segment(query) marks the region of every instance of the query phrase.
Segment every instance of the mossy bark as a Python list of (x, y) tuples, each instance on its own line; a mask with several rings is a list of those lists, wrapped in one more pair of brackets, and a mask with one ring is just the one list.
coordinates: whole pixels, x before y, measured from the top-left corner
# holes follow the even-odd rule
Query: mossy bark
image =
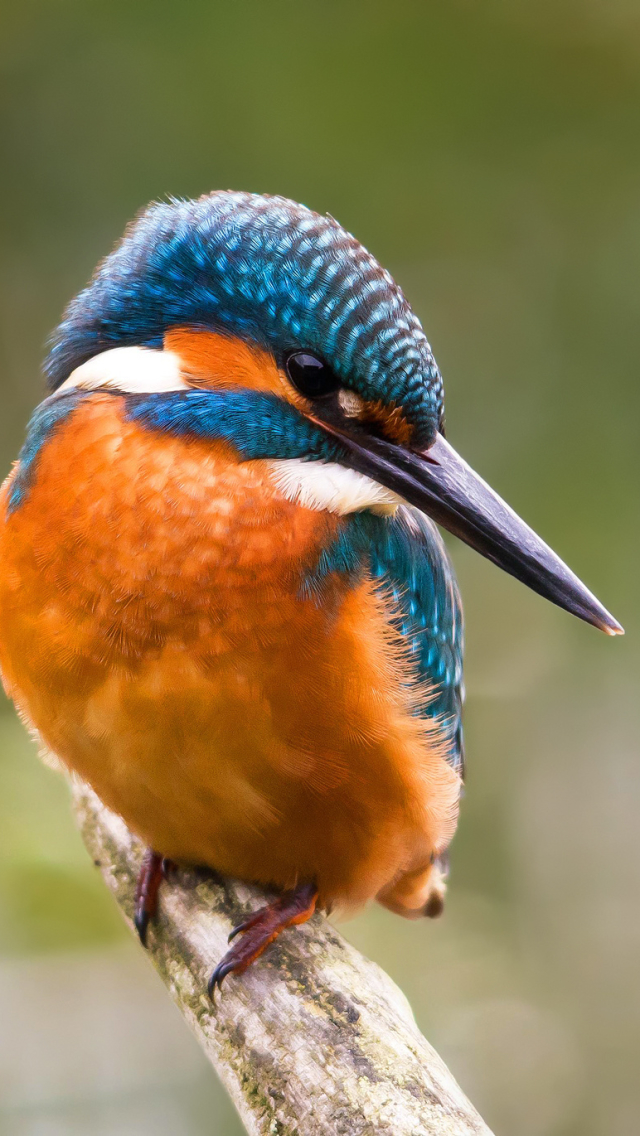
[[(205, 992), (210, 971), (225, 951), (229, 930), (265, 900), (259, 889), (232, 880), (219, 880), (194, 871), (179, 871), (176, 880), (162, 886), (159, 916), (149, 931), (149, 956), (228, 1090), (249, 1134), (285, 1136), (422, 1136), (492, 1136), (442, 1061), (417, 1029), (407, 1000), (386, 974), (347, 943), (320, 915), (283, 937), (240, 979), (228, 978), (213, 1005)], [(135, 882), (144, 849), (119, 818), (107, 810), (87, 787), (77, 784), (74, 790), (75, 807), (84, 841), (131, 927)]]

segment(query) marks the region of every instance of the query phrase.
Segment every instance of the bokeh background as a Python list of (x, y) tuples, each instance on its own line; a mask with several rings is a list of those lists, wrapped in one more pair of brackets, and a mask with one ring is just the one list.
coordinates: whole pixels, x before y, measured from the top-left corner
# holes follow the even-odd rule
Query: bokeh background
[[(409, 995), (420, 1024), (499, 1136), (631, 1136), (640, 1130), (640, 764), (638, 757), (639, 522), (640, 6), (637, 0), (334, 0), (185, 0), (3, 1), (0, 5), (0, 454), (3, 473), (16, 455), (30, 411), (42, 395), (39, 367), (45, 335), (129, 219), (149, 199), (229, 187), (282, 193), (337, 216), (394, 272), (422, 319), (446, 379), (448, 436), (474, 466), (563, 554), (627, 627), (626, 640), (610, 640), (546, 604), (459, 544), (451, 544), (466, 605), (468, 788), (454, 849), (450, 899), (441, 922), (412, 925), (374, 909), (344, 927), (346, 935), (390, 972)], [(9, 706), (0, 714), (0, 1133), (4, 1136), (236, 1136), (241, 1130), (229, 1103), (145, 959), (126, 933), (74, 830), (64, 783), (44, 767)]]

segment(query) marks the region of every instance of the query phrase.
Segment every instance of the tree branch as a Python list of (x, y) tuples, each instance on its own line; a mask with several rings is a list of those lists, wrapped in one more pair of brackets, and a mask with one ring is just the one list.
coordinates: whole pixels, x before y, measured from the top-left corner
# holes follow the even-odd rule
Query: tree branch
[[(180, 872), (176, 881), (162, 886), (158, 920), (149, 932), (149, 954), (173, 998), (229, 1092), (251, 1136), (372, 1136), (379, 1133), (388, 1136), (492, 1136), (439, 1057), (418, 1031), (406, 999), (386, 974), (351, 946), (320, 916), (286, 934), (241, 979), (228, 978), (213, 1007), (205, 991), (209, 972), (225, 951), (228, 931), (265, 900), (258, 888), (229, 880), (219, 881), (194, 871)], [(118, 817), (106, 810), (92, 791), (78, 783), (74, 789), (75, 808), (84, 841), (131, 927), (134, 889), (143, 849)]]

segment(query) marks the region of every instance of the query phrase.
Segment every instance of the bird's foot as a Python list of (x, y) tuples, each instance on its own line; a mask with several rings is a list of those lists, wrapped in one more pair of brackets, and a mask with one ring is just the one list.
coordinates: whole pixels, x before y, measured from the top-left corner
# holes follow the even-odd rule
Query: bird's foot
[(229, 942), (241, 935), (227, 952), (212, 974), (208, 986), (209, 995), (213, 999), (216, 987), (220, 987), (225, 977), (230, 973), (241, 974), (262, 954), (266, 947), (280, 935), (287, 927), (306, 922), (314, 913), (318, 893), (315, 884), (306, 884), (284, 893), (272, 903), (260, 909), (233, 930), (229, 936)]
[(157, 913), (158, 903), (158, 892), (163, 879), (167, 879), (177, 866), (171, 861), (149, 848), (145, 853), (136, 885), (134, 922), (141, 944), (146, 947), (148, 926)]

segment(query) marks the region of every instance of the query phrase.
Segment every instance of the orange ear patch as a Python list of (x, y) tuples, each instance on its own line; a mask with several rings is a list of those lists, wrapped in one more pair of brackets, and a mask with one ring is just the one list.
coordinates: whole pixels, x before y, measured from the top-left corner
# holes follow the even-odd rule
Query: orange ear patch
[(280, 369), (271, 353), (235, 337), (193, 328), (174, 328), (164, 334), (164, 348), (179, 355), (185, 380), (193, 386), (199, 388), (237, 387), (274, 393), (297, 406), (302, 411), (309, 411), (309, 403), (296, 392)]
[(406, 419), (403, 409), (395, 403), (385, 404), (380, 400), (375, 402), (371, 401), (365, 403), (360, 418), (360, 422), (378, 425), (386, 439), (400, 445), (409, 445), (413, 435), (413, 427)]

